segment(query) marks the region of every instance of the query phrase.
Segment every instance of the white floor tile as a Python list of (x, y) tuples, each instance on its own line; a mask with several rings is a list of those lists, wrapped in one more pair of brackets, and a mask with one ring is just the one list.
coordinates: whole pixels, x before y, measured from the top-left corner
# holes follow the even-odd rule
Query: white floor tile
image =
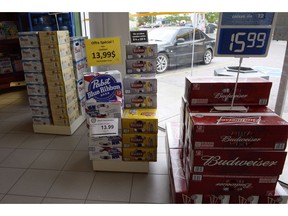
[(24, 121), (21, 123), (17, 125), (12, 129), (14, 130), (9, 131), (9, 133), (18, 134), (30, 134), (34, 133), (32, 121), (32, 117), (30, 118), (27, 119), (29, 120)]
[(9, 154), (12, 154), (10, 153), (14, 151), (14, 149), (6, 149), (2, 148), (0, 151), (0, 164), (4, 159), (5, 161), (6, 157), (8, 157)]
[(56, 178), (59, 174), (59, 171), (45, 170), (34, 170), (30, 169), (32, 170), (27, 170), (24, 175), (23, 175), (9, 192), (8, 194), (19, 195), (35, 196), (39, 196), (44, 197), (47, 193), (48, 191), (51, 187)]
[(134, 175), (130, 173), (100, 172), (96, 172), (93, 184), (88, 195), (87, 200), (113, 201), (116, 202), (120, 201), (123, 202), (129, 202), (131, 189), (132, 179), (132, 175)]
[(17, 149), (14, 151), (2, 162), (0, 164), (1, 167), (9, 167), (24, 168), (28, 168), (39, 155), (41, 154), (42, 150), (26, 149)]
[(0, 182), (0, 193), (4, 193), (3, 194), (7, 193), (10, 189), (17, 181), (20, 177), (25, 171), (25, 169), (7, 168), (0, 168), (0, 177), (1, 175)]
[(164, 153), (158, 153), (157, 156), (157, 161), (155, 162), (150, 162), (149, 165), (149, 173), (154, 174), (164, 174), (168, 175), (167, 157), (168, 156)]
[(67, 161), (71, 155), (73, 151), (54, 150), (44, 150), (41, 154), (33, 163), (30, 168), (41, 169), (45, 169), (62, 170), (62, 169)]
[(70, 199), (54, 198), (43, 198), (45, 199), (41, 202), (44, 204), (84, 204), (85, 202), (85, 200), (77, 199)]
[(88, 136), (86, 135), (82, 135), (80, 140), (78, 144), (79, 145), (77, 145), (75, 150), (83, 150), (88, 151)]
[(63, 136), (57, 135), (53, 140), (47, 147), (47, 149), (64, 150), (74, 150), (79, 142), (81, 138), (81, 136)]
[(5, 132), (5, 134), (9, 132), (18, 125), (17, 124), (16, 122), (4, 122), (0, 121), (0, 132), (4, 134)]
[(40, 204), (43, 199), (43, 197), (37, 197), (27, 196), (11, 195), (6, 195), (1, 201), (0, 203), (13, 204)]
[(17, 147), (20, 148), (37, 149), (44, 149), (51, 143), (55, 136), (56, 135), (44, 134), (33, 134), (28, 138), (19, 146)]
[(92, 200), (86, 200), (85, 203), (88, 204), (112, 204), (110, 205), (117, 204), (129, 204), (129, 202), (112, 201), (106, 201)]
[(89, 156), (88, 151), (77, 151), (75, 150), (72, 154), (68, 161), (63, 169), (63, 170), (72, 171), (85, 171), (90, 172), (88, 171), (93, 171), (92, 161), (90, 159), (89, 161)]
[(165, 142), (166, 136), (158, 136), (158, 140), (157, 153), (166, 153), (166, 149)]
[(15, 148), (22, 144), (31, 134), (17, 134), (19, 135), (11, 134), (6, 134), (6, 135), (1, 137), (0, 140), (0, 148)]
[(168, 175), (143, 174), (134, 174), (133, 179), (131, 197), (130, 202), (133, 203), (159, 203), (167, 204), (171, 202), (170, 200), (170, 196), (169, 179)]
[(84, 199), (86, 199), (88, 193), (94, 177), (95, 173), (91, 172), (80, 172), (62, 171), (54, 183), (52, 187), (48, 193), (46, 197), (59, 198)]
[(2, 199), (5, 195), (6, 194), (0, 194), (0, 202)]

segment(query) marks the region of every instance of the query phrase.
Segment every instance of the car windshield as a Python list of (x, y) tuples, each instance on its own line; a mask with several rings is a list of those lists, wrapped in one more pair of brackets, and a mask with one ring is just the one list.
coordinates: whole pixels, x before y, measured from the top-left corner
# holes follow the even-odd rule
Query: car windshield
[(171, 41), (175, 35), (178, 31), (177, 29), (161, 28), (156, 28), (149, 32), (148, 33), (148, 37), (150, 41)]

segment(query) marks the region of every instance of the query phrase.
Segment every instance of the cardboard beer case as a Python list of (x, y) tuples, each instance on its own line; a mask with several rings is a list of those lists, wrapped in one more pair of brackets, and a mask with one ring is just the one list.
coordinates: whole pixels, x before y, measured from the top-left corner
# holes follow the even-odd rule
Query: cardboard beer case
[[(236, 80), (235, 78), (231, 77), (186, 77), (185, 86), (185, 91), (184, 96), (187, 100), (190, 107), (197, 106), (229, 105), (232, 101)], [(234, 105), (258, 105), (264, 106), (268, 105), (269, 98), (270, 92), (272, 86), (272, 82), (260, 77), (251, 77), (247, 78), (239, 77), (236, 92), (234, 100)]]
[[(211, 148), (226, 149), (246, 149), (253, 150), (262, 149), (260, 150), (284, 151), (287, 145), (288, 131), (288, 122), (287, 122), (279, 116), (272, 112), (271, 113), (268, 108), (267, 112), (256, 113), (252, 111), (245, 113), (208, 113), (204, 112), (200, 113), (199, 112), (189, 113), (186, 125), (187, 127), (187, 135), (190, 139), (192, 147), (195, 149), (207, 149)], [(260, 108), (264, 111), (266, 108)]]
[(123, 148), (136, 147), (157, 147), (157, 142), (158, 142), (157, 138), (157, 134), (123, 134)]

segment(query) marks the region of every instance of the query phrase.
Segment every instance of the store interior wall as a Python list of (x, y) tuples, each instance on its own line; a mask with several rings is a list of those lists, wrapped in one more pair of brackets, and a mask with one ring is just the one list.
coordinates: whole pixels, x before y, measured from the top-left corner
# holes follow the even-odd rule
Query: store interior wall
[(101, 66), (92, 66), (92, 70), (96, 72), (106, 70), (117, 70), (121, 72), (123, 77), (125, 76), (125, 46), (129, 41), (129, 13), (123, 12), (104, 13), (96, 12), (90, 12), (89, 15), (90, 39), (94, 38), (111, 37), (120, 37), (121, 44), (121, 48), (122, 64), (117, 65)]

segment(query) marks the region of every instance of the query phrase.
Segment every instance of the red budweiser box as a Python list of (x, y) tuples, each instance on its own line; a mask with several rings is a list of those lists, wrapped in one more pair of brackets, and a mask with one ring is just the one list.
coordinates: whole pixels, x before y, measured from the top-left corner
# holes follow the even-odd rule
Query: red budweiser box
[(263, 176), (251, 175), (251, 176), (240, 174), (242, 175), (231, 175), (233, 174), (225, 175), (212, 175), (206, 174), (190, 173), (185, 171), (185, 177), (190, 180), (186, 181), (188, 189), (188, 195), (197, 194), (217, 194), (234, 195), (232, 196), (239, 195), (249, 195), (254, 194), (266, 196), (273, 196), (278, 178), (278, 176), (268, 175), (270, 176)]
[[(185, 91), (184, 95), (187, 100), (190, 107), (197, 106), (229, 105), (232, 101), (236, 80), (236, 78), (230, 77), (186, 77), (185, 87)], [(234, 105), (267, 105), (269, 100), (270, 91), (273, 83), (263, 78), (253, 77), (246, 78), (240, 77), (238, 81), (236, 92), (234, 100)]]
[(188, 147), (184, 149), (184, 154), (187, 154), (186, 160), (190, 168), (190, 172), (197, 174), (207, 174), (240, 175), (238, 174), (247, 175), (280, 175), (283, 169), (287, 152), (281, 151), (261, 151), (239, 150), (224, 150), (212, 149), (194, 150)]
[[(250, 183), (244, 184), (248, 181), (244, 182), (241, 175), (239, 179), (231, 177), (232, 181), (227, 178), (226, 188), (225, 190), (222, 183), (223, 189), (215, 190), (217, 193), (210, 193), (203, 194), (204, 190), (197, 193), (191, 193), (188, 191), (187, 184), (185, 178), (184, 168), (180, 156), (180, 149), (170, 149), (168, 154), (170, 159), (169, 162), (169, 172), (170, 184), (172, 195), (172, 202), (175, 203), (195, 204), (206, 203), (223, 203), (244, 204), (267, 203), (286, 203), (287, 201), (288, 195), (279, 183), (276, 183), (276, 189), (273, 182), (277, 182), (277, 176), (258, 177), (262, 179), (262, 183), (255, 182), (260, 186), (261, 183), (265, 191), (265, 185), (263, 186), (265, 181), (272, 182), (267, 191), (270, 196), (263, 195), (258, 194), (260, 193), (247, 193), (247, 195), (245, 190), (253, 191), (252, 185)], [(219, 181), (221, 184), (221, 179), (224, 179), (224, 176), (219, 176)], [(235, 190), (233, 193), (233, 183), (234, 182)], [(232, 187), (232, 191), (228, 186), (231, 181), (230, 187)], [(202, 184), (202, 187), (207, 187), (207, 185)], [(258, 189), (261, 190), (261, 194), (263, 193), (262, 189)], [(237, 192), (239, 189), (239, 193)]]
[(187, 134), (194, 149), (206, 149), (210, 148), (233, 149), (244, 149), (255, 150), (257, 149), (266, 150), (285, 151), (288, 135), (288, 122), (277, 115), (273, 113), (196, 113), (191, 113), (188, 119)]

